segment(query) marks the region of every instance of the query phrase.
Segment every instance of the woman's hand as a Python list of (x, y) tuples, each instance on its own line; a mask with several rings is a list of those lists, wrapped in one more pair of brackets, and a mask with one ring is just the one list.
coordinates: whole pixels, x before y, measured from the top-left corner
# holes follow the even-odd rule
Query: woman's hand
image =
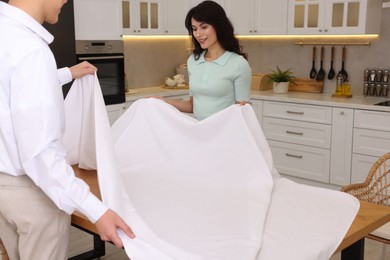
[(238, 104), (241, 106), (243, 106), (247, 104), (251, 105), (251, 102), (247, 101), (239, 101), (235, 103)]

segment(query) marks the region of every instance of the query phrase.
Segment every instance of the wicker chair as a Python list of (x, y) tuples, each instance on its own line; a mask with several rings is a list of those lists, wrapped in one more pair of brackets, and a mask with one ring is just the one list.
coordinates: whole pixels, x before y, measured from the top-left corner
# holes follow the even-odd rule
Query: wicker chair
[[(369, 202), (374, 203), (379, 205), (390, 206), (390, 197), (389, 199), (390, 191), (390, 152), (385, 154), (376, 161), (372, 166), (365, 181), (362, 183), (358, 183), (349, 185), (342, 187), (341, 191), (348, 193), (354, 196), (360, 200)], [(366, 237), (383, 243), (382, 254), (382, 259), (385, 259), (385, 251), (386, 244), (390, 244), (390, 222), (389, 222), (376, 230)]]
[(9, 260), (9, 258), (4, 246), (2, 241), (0, 238), (0, 254), (1, 258), (0, 259), (3, 260)]

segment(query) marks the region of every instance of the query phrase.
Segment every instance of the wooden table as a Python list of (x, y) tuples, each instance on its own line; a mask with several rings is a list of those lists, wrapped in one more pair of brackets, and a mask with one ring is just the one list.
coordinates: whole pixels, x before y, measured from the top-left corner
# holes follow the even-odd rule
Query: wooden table
[[(71, 224), (75, 227), (84, 231), (92, 235), (93, 237), (93, 249), (80, 254), (73, 257), (69, 258), (69, 260), (90, 260), (95, 259), (101, 257), (105, 255), (105, 242), (101, 240), (95, 225), (93, 224), (83, 215), (81, 213), (75, 212), (71, 217)], [(100, 199), (101, 199), (100, 191), (98, 183), (96, 171), (86, 170), (80, 169), (76, 166), (73, 166), (74, 171), (77, 176), (85, 181), (89, 185), (91, 192), (95, 195)]]
[[(341, 252), (341, 260), (364, 260), (364, 237), (376, 229), (390, 221), (390, 207), (381, 206), (361, 201), (361, 205), (356, 217), (343, 240), (339, 246), (335, 253)], [(88, 252), (83, 255), (81, 255), (71, 258), (72, 260), (81, 259), (86, 260), (95, 258), (87, 258), (90, 253), (97, 252), (101, 254), (101, 248), (102, 244), (104, 249), (104, 242), (100, 240), (96, 227), (84, 216), (78, 213), (72, 214), (72, 225), (85, 231), (94, 236), (94, 250)], [(89, 171), (80, 169), (76, 166), (73, 167), (76, 175), (82, 179), (89, 185), (91, 190), (96, 196), (100, 198), (100, 192), (97, 180), (96, 171)]]

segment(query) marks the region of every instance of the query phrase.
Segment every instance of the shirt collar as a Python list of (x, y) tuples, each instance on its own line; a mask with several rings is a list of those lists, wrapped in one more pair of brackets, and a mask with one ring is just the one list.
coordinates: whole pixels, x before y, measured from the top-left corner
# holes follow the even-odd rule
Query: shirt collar
[(54, 36), (47, 31), (44, 27), (24, 11), (18, 8), (8, 4), (1, 1), (0, 2), (0, 15), (6, 16), (7, 17), (23, 25), (28, 28), (42, 38), (48, 44), (49, 44), (54, 40)]
[[(222, 66), (226, 64), (230, 57), (232, 56), (233, 52), (227, 51), (225, 51), (224, 54), (223, 54), (215, 60), (212, 62), (218, 64)], [(206, 52), (207, 51), (203, 51), (200, 55), (199, 59), (195, 62), (198, 64), (205, 62), (206, 62), (204, 56)]]

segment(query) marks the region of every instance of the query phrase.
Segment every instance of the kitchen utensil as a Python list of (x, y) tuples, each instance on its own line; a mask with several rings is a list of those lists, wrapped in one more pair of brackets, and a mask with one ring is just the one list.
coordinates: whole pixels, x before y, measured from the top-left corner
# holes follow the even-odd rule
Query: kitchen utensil
[(316, 77), (317, 72), (315, 68), (315, 60), (316, 52), (316, 48), (314, 45), (312, 53), (312, 68), (310, 72), (310, 78), (313, 79)]
[(322, 81), (325, 77), (325, 72), (323, 68), (323, 62), (324, 52), (324, 48), (322, 45), (321, 50), (320, 65), (320, 69), (316, 77), (317, 82), (318, 81)]
[(334, 49), (335, 49), (333, 45), (331, 49), (331, 54), (330, 69), (328, 75), (328, 79), (330, 80), (334, 78), (335, 74), (334, 68), (333, 67), (334, 53)]
[(348, 74), (345, 69), (344, 67), (346, 56), (346, 48), (347, 47), (343, 46), (342, 51), (342, 65), (341, 70), (337, 73), (342, 75), (344, 80), (342, 81), (347, 81), (348, 79)]

